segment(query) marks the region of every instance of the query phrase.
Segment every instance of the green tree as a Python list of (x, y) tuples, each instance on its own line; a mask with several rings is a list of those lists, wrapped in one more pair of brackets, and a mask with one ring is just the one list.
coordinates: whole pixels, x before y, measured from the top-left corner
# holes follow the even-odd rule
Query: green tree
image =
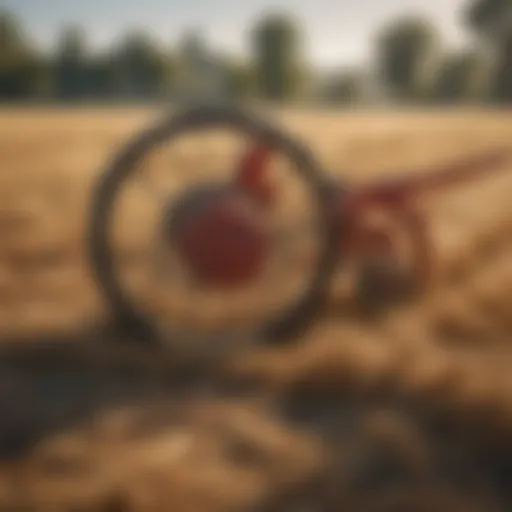
[(90, 59), (87, 68), (87, 74), (88, 96), (98, 99), (104, 99), (111, 98), (115, 95), (119, 80), (115, 63), (109, 53), (97, 55)]
[(242, 64), (233, 59), (228, 58), (212, 50), (204, 39), (202, 31), (198, 28), (188, 29), (183, 36), (178, 47), (177, 79), (178, 85), (178, 92), (182, 98), (190, 100), (197, 98), (219, 98), (228, 95), (243, 95), (243, 79), (244, 70)]
[(491, 94), (493, 98), (499, 101), (512, 102), (512, 0), (472, 0), (469, 4), (465, 16), (465, 21), (476, 33), (479, 37), (493, 49), (495, 57), (495, 69)]
[(37, 54), (29, 45), (18, 21), (11, 13), (5, 11), (0, 13), (0, 95), (1, 99), (18, 100), (45, 95), (49, 85), (49, 71), (46, 63), (42, 56)]
[(73, 25), (69, 25), (61, 31), (55, 62), (54, 72), (55, 80), (55, 92), (58, 99), (65, 100), (74, 100), (85, 97), (89, 91), (88, 74), (87, 45), (84, 31), (79, 26)]
[(485, 98), (489, 91), (491, 75), (491, 68), (488, 60), (484, 55), (469, 51), (465, 51), (447, 56), (442, 63), (436, 84), (434, 93), (435, 99), (446, 102), (466, 102)]
[(246, 99), (254, 94), (254, 71), (248, 63), (238, 61), (233, 59), (226, 60), (225, 67), (227, 78), (226, 82), (227, 88), (227, 92), (230, 97), (237, 99)]
[(324, 99), (329, 102), (344, 104), (354, 104), (364, 102), (366, 98), (367, 91), (365, 78), (360, 70), (348, 70), (337, 75), (330, 79), (327, 85), (324, 95)]
[(289, 99), (295, 96), (300, 92), (301, 86), (302, 65), (300, 57), (300, 46), (301, 40), (298, 28), (290, 17), (276, 14), (271, 14), (261, 19), (254, 28), (253, 37), (255, 60), (256, 85), (259, 93), (266, 99), (280, 101)]
[(492, 40), (498, 40), (508, 36), (512, 23), (512, 0), (471, 0), (469, 3), (465, 12), (465, 20), (472, 28), (478, 31), (481, 35), (485, 35)]
[(136, 31), (127, 34), (113, 55), (113, 74), (115, 78), (117, 93), (124, 97), (135, 99), (144, 99), (162, 97), (169, 91), (172, 74), (172, 62), (144, 32)]
[(435, 26), (428, 21), (420, 17), (407, 16), (399, 19), (385, 26), (377, 36), (377, 64), (382, 82), (388, 91), (396, 98), (408, 100), (419, 100), (427, 98), (434, 83), (438, 61), (440, 39)]

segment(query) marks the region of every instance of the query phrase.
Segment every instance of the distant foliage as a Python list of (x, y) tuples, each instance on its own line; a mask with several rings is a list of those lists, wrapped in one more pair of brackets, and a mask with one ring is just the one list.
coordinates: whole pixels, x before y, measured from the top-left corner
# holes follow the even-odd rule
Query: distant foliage
[(113, 83), (116, 96), (135, 100), (147, 98), (155, 98), (164, 97), (170, 85), (171, 65), (170, 60), (148, 36), (141, 32), (133, 32), (127, 34), (113, 53), (111, 62), (112, 70), (110, 77)]
[(349, 105), (359, 104), (365, 102), (367, 98), (367, 83), (364, 74), (360, 71), (354, 71), (350, 70), (339, 74), (329, 80), (325, 89), (322, 95), (324, 101), (331, 103)]
[(33, 50), (29, 45), (18, 21), (10, 13), (4, 12), (0, 14), (0, 97), (6, 100), (23, 100), (31, 97), (43, 95), (48, 92), (50, 74), (44, 59)]
[(190, 101), (198, 97), (212, 100), (223, 99), (234, 90), (240, 92), (236, 86), (237, 65), (224, 56), (218, 54), (208, 47), (203, 38), (200, 30), (194, 30), (186, 33), (179, 46), (177, 71), (177, 91), (180, 96)]
[(201, 29), (185, 32), (181, 47), (167, 49), (142, 31), (130, 31), (101, 53), (92, 53), (87, 43), (87, 35), (84, 29), (75, 25), (64, 27), (58, 36), (56, 50), (45, 55), (38, 50), (15, 16), (0, 9), (0, 100), (9, 102), (48, 99), (61, 102), (96, 100), (115, 101), (138, 101), (203, 97), (207, 95), (238, 100), (256, 97), (276, 102), (295, 101), (302, 98), (323, 100), (333, 104), (350, 105), (365, 103), (368, 99), (409, 103), (434, 103), (451, 104), (481, 101), (512, 103), (512, 0), (467, 0), (460, 20), (474, 37), (476, 52), (467, 48), (456, 52), (447, 49), (436, 26), (422, 16), (403, 16), (389, 21), (378, 33), (375, 40), (375, 61), (372, 69), (339, 70), (327, 84), (321, 82), (315, 71), (307, 66), (304, 60), (303, 35), (293, 15), (273, 13), (265, 15), (251, 28), (251, 55), (245, 60), (217, 54), (203, 41)]
[(300, 49), (300, 36), (299, 31), (292, 18), (281, 15), (269, 15), (260, 20), (254, 30), (253, 35), (257, 88), (262, 97), (269, 100), (280, 101), (291, 99), (299, 93), (301, 88)]
[(254, 69), (247, 63), (232, 60), (226, 63), (227, 75), (228, 73), (227, 80), (228, 94), (235, 99), (246, 99), (254, 95), (255, 91), (254, 82)]
[(386, 26), (377, 37), (377, 60), (380, 78), (390, 93), (397, 99), (414, 100), (419, 100), (427, 98), (435, 81), (440, 51), (439, 45), (440, 37), (435, 27), (424, 19), (415, 17), (406, 17), (397, 20)]
[(512, 30), (511, 33), (504, 37), (500, 42), (498, 49), (497, 63), (492, 97), (499, 102), (512, 103)]
[(88, 97), (99, 100), (112, 99), (118, 96), (120, 85), (120, 73), (116, 66), (115, 60), (109, 52), (104, 54), (96, 55), (94, 59), (89, 60), (87, 68), (87, 81)]
[(510, 32), (512, 24), (511, 14), (512, 14), (512, 0), (470, 0), (465, 11), (465, 22), (474, 29), (482, 34), (486, 34), (493, 39), (500, 39)]
[(55, 93), (58, 99), (65, 100), (75, 100), (83, 98), (88, 94), (90, 85), (88, 82), (89, 77), (87, 55), (87, 45), (84, 31), (79, 26), (70, 26), (65, 28), (61, 34), (54, 65)]
[(490, 92), (492, 74), (494, 69), (493, 64), (486, 55), (468, 51), (465, 51), (446, 56), (440, 67), (438, 76), (434, 92), (434, 98), (439, 101), (447, 103), (463, 103), (486, 100)]
[(475, 33), (483, 44), (489, 45), (494, 50), (496, 64), (491, 93), (491, 97), (494, 101), (512, 103), (512, 0), (473, 0), (469, 2), (465, 17), (466, 23)]

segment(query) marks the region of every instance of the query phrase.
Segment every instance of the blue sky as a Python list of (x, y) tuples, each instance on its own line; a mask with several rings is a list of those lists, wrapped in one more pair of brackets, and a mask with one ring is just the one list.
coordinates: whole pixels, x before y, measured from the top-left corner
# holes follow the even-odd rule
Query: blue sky
[(294, 12), (303, 26), (307, 39), (306, 53), (310, 59), (322, 66), (327, 66), (365, 62), (371, 55), (372, 36), (382, 23), (400, 13), (423, 13), (431, 17), (439, 26), (448, 45), (459, 45), (464, 39), (465, 35), (460, 23), (460, 9), (469, 0), (229, 0), (0, 0), (0, 6), (8, 8), (18, 14), (38, 43), (46, 47), (54, 42), (57, 31), (65, 22), (76, 22), (82, 24), (89, 33), (92, 47), (101, 47), (113, 40), (127, 27), (146, 27), (161, 41), (172, 45), (187, 27), (197, 26), (204, 30), (210, 44), (218, 48), (237, 54), (244, 54), (248, 51), (247, 28), (264, 11), (274, 8), (283, 8)]

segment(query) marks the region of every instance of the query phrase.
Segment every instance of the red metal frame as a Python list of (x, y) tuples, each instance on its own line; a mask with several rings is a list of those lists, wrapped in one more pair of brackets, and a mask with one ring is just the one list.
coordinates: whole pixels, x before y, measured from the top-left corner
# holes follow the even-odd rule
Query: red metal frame
[[(395, 221), (398, 227), (409, 237), (411, 249), (411, 271), (419, 288), (424, 288), (429, 281), (434, 264), (434, 245), (430, 237), (427, 220), (415, 203), (418, 196), (446, 190), (450, 187), (462, 184), (484, 176), (492, 169), (494, 173), (504, 169), (503, 165), (511, 158), (512, 150), (505, 148), (441, 166), (426, 169), (401, 177), (388, 179), (353, 189), (340, 194), (339, 198), (334, 205), (334, 218), (339, 230), (340, 251), (343, 256), (361, 259), (376, 256), (392, 255), (395, 248), (392, 235), (384, 231), (370, 227), (365, 222), (366, 214), (373, 209), (381, 210)], [(270, 206), (275, 198), (271, 187), (267, 180), (268, 164), (272, 154), (271, 149), (256, 145), (243, 158), (234, 179), (235, 184), (265, 206)]]

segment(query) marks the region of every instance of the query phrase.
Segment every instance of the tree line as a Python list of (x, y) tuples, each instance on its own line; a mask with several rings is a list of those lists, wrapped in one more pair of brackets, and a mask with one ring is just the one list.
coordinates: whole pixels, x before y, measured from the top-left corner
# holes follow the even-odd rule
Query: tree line
[[(371, 69), (342, 70), (322, 79), (303, 58), (303, 34), (291, 17), (273, 14), (261, 18), (251, 30), (252, 53), (246, 61), (223, 56), (217, 58), (217, 64), (222, 71), (224, 94), (238, 98), (255, 97), (276, 101), (292, 101), (296, 99), (313, 99), (327, 102), (348, 103), (364, 102), (375, 98), (407, 103), (512, 102), (512, 0), (470, 0), (463, 12), (461, 21), (471, 34), (471, 45), (463, 50), (448, 51), (436, 26), (428, 20), (417, 16), (406, 16), (393, 20), (382, 27), (374, 40), (374, 61)], [(102, 53), (91, 54), (88, 50), (87, 35), (79, 26), (69, 26), (62, 29), (56, 49), (50, 54), (42, 52), (30, 42), (29, 35), (11, 12), (0, 12), (0, 100), (9, 102), (42, 100), (69, 102), (92, 100), (151, 100), (173, 98), (178, 94), (186, 76), (188, 55), (184, 48), (165, 49), (154, 42), (148, 34), (138, 31), (126, 33), (120, 41)], [(201, 52), (200, 43), (188, 41), (197, 52)]]

